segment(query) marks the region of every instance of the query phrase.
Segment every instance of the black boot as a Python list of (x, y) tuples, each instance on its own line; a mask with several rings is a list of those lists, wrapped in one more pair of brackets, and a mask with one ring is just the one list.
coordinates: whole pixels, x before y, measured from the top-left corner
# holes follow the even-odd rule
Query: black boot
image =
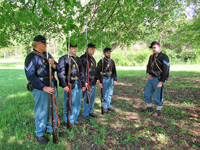
[(115, 109), (114, 109), (110, 107), (110, 108), (107, 109), (110, 111), (115, 111)]
[(142, 109), (141, 112), (146, 112), (144, 111), (152, 112), (153, 110), (153, 108), (151, 107), (147, 107), (146, 109)]
[(152, 115), (153, 117), (157, 117), (161, 115), (161, 114), (160, 110), (156, 110)]
[(92, 113), (90, 113), (89, 116), (93, 117), (97, 117), (98, 116)]
[(84, 117), (86, 120), (90, 120), (90, 116), (88, 115)]
[(48, 142), (45, 138), (44, 136), (39, 136), (41, 137), (37, 137), (37, 141), (41, 144), (47, 144)]
[(108, 109), (104, 109), (104, 113), (108, 114), (109, 113)]

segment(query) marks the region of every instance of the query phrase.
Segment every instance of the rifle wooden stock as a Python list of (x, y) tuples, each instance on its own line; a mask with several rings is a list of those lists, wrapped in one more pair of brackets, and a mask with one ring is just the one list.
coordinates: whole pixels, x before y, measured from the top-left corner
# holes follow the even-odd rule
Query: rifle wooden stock
[[(58, 144), (58, 138), (56, 133), (54, 121), (53, 112), (53, 97), (51, 93), (50, 96), (50, 110), (51, 120), (53, 131), (53, 142), (54, 144)], [(49, 77), (50, 87), (52, 87), (52, 68), (50, 63), (49, 65)]]
[[(88, 92), (89, 91), (91, 91), (91, 89), (89, 81), (89, 62), (87, 59), (87, 87), (86, 91), (87, 95), (86, 96), (86, 103), (89, 104), (90, 102), (90, 96)], [(88, 54), (87, 53), (87, 55), (88, 55)]]
[[(69, 56), (69, 64), (68, 79), (68, 86), (69, 90), (67, 94), (67, 107), (66, 105), (67, 109), (67, 128), (71, 128), (71, 125), (69, 117), (69, 113), (73, 112), (72, 111), (72, 89), (70, 81), (71, 75), (71, 60)], [(69, 100), (71, 104), (71, 108), (69, 104), (69, 103)], [(69, 106), (71, 109), (69, 111)], [(70, 96), (70, 100), (69, 99)]]
[(101, 113), (104, 114), (103, 101), (103, 88), (101, 88)]

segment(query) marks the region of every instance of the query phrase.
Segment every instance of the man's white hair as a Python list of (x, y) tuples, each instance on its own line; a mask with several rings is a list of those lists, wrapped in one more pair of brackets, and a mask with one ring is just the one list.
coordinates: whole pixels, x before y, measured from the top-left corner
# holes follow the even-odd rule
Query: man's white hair
[(36, 43), (42, 43), (39, 41), (34, 41), (33, 40), (32, 45), (34, 49), (36, 47)]

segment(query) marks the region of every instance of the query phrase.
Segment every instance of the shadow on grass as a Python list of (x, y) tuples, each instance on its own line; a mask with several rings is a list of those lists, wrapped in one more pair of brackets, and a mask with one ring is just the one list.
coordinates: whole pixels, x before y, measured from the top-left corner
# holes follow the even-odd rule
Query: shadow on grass
[(199, 126), (200, 122), (198, 117), (193, 116), (191, 120), (191, 113), (198, 115), (196, 108), (199, 104), (199, 99), (197, 99), (200, 90), (199, 85), (199, 72), (171, 72), (171, 79), (166, 83), (167, 91), (164, 96), (165, 98), (161, 116), (157, 118), (153, 118), (150, 113), (144, 113), (140, 112), (140, 107), (146, 107), (143, 97), (144, 86), (145, 86), (147, 80), (144, 70), (122, 70), (124, 71), (119, 70), (118, 75), (119, 78), (118, 83), (114, 88), (114, 94), (111, 104), (116, 110), (116, 112), (112, 112), (106, 115), (100, 115), (100, 89), (97, 88), (96, 102), (94, 108), (94, 113), (98, 115), (98, 119), (93, 119), (89, 122), (85, 121), (82, 116), (83, 109), (81, 108), (79, 119), (84, 121), (84, 125), (80, 126), (76, 126), (76, 128), (70, 131), (64, 126), (63, 115), (63, 93), (61, 88), (58, 89), (59, 94), (58, 101), (58, 111), (62, 125), (58, 130), (66, 132), (63, 137), (59, 137), (59, 145), (52, 144), (52, 136), (45, 135), (50, 139), (50, 142), (45, 146), (38, 144), (35, 136), (34, 111), (34, 102), (31, 93), (26, 92), (26, 81), (24, 73), (24, 70), (0, 70), (1, 76), (0, 80), (3, 86), (0, 89), (2, 92), (0, 96), (2, 100), (0, 103), (2, 107), (1, 112), (1, 128), (0, 132), (1, 147), (3, 149), (64, 149), (68, 148), (75, 149), (143, 149), (169, 149), (173, 148), (178, 149), (198, 149), (200, 141)]

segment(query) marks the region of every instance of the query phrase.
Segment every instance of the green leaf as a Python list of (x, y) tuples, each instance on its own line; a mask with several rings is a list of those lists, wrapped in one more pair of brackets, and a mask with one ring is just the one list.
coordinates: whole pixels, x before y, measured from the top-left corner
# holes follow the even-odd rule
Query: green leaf
[(70, 41), (72, 45), (76, 45), (76, 42), (74, 38), (70, 38)]
[(72, 11), (73, 11), (73, 7), (71, 5), (67, 5), (67, 8)]
[(47, 8), (46, 7), (42, 7), (42, 10), (43, 14), (48, 16), (52, 15), (52, 12)]

